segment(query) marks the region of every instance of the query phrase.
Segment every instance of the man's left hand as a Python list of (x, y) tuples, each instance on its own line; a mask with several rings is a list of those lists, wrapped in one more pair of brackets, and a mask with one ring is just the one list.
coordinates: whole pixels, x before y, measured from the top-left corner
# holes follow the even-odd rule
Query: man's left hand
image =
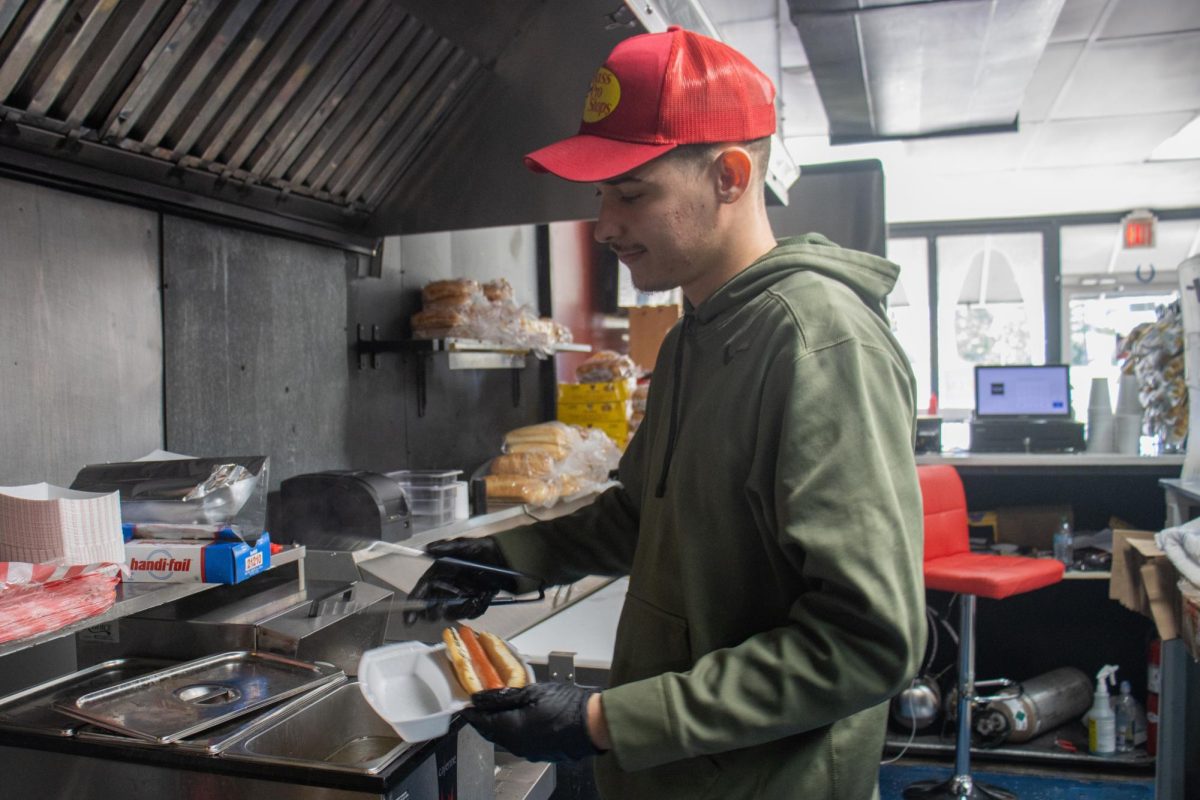
[(592, 741), (587, 728), (587, 701), (597, 690), (564, 683), (550, 682), (530, 685), (520, 689), (503, 689), (477, 693), (472, 696), (474, 706), (463, 710), (462, 716), (486, 738), (516, 755), (532, 761), (555, 761), (576, 760), (602, 753)]

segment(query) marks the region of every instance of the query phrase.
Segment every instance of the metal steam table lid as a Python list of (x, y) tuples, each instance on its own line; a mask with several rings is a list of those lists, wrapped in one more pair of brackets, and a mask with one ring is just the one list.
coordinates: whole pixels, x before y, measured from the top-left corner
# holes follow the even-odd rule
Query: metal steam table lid
[(55, 704), (72, 702), (84, 694), (164, 668), (177, 662), (159, 659), (124, 658), (106, 661), (73, 673), (61, 676), (0, 699), (0, 727), (66, 737), (72, 736), (83, 723), (77, 718), (61, 713)]
[(152, 673), (82, 695), (72, 702), (56, 704), (59, 710), (104, 728), (136, 738), (163, 744), (185, 738), (342, 676), (343, 672), (332, 665), (308, 663), (268, 653), (236, 651), (206, 657)]

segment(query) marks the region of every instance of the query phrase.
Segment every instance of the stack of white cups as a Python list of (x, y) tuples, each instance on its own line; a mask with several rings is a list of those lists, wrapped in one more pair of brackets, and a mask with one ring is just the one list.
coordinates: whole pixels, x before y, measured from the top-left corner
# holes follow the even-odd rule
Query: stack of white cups
[(1143, 423), (1143, 409), (1139, 397), (1139, 382), (1136, 375), (1122, 373), (1118, 387), (1117, 407), (1113, 427), (1113, 438), (1115, 451), (1121, 454), (1138, 455)]
[(1099, 453), (1111, 453), (1114, 449), (1114, 421), (1107, 378), (1097, 377), (1092, 380), (1089, 400), (1086, 448), (1088, 452)]

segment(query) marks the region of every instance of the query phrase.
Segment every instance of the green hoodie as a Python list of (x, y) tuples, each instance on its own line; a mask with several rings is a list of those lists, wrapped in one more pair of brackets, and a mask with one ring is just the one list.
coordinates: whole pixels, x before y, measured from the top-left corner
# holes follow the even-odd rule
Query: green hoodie
[(616, 638), (610, 686), (602, 696), (614, 749), (596, 762), (597, 785), (611, 799), (808, 798), (857, 800), (876, 797), (888, 699), (908, 683), (923, 653), (926, 628), (922, 573), (922, 512), (913, 454), (915, 386), (909, 363), (889, 330), (882, 303), (899, 273), (894, 264), (811, 235), (785, 240), (684, 316), (663, 342), (651, 385), (646, 416), (620, 464), (621, 484), (571, 516), (497, 535), (502, 551), (513, 566), (561, 583), (589, 574), (631, 575)]

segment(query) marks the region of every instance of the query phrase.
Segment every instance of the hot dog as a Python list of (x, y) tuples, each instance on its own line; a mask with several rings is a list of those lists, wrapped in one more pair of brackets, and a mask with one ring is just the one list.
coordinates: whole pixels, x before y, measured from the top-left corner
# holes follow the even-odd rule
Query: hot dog
[(519, 688), (526, 685), (526, 672), (524, 667), (500, 638), (490, 633), (478, 634), (468, 626), (460, 625), (458, 629), (446, 628), (443, 632), (443, 639), (447, 647), (446, 651), (461, 686), (470, 694), (481, 691), (508, 687)]

